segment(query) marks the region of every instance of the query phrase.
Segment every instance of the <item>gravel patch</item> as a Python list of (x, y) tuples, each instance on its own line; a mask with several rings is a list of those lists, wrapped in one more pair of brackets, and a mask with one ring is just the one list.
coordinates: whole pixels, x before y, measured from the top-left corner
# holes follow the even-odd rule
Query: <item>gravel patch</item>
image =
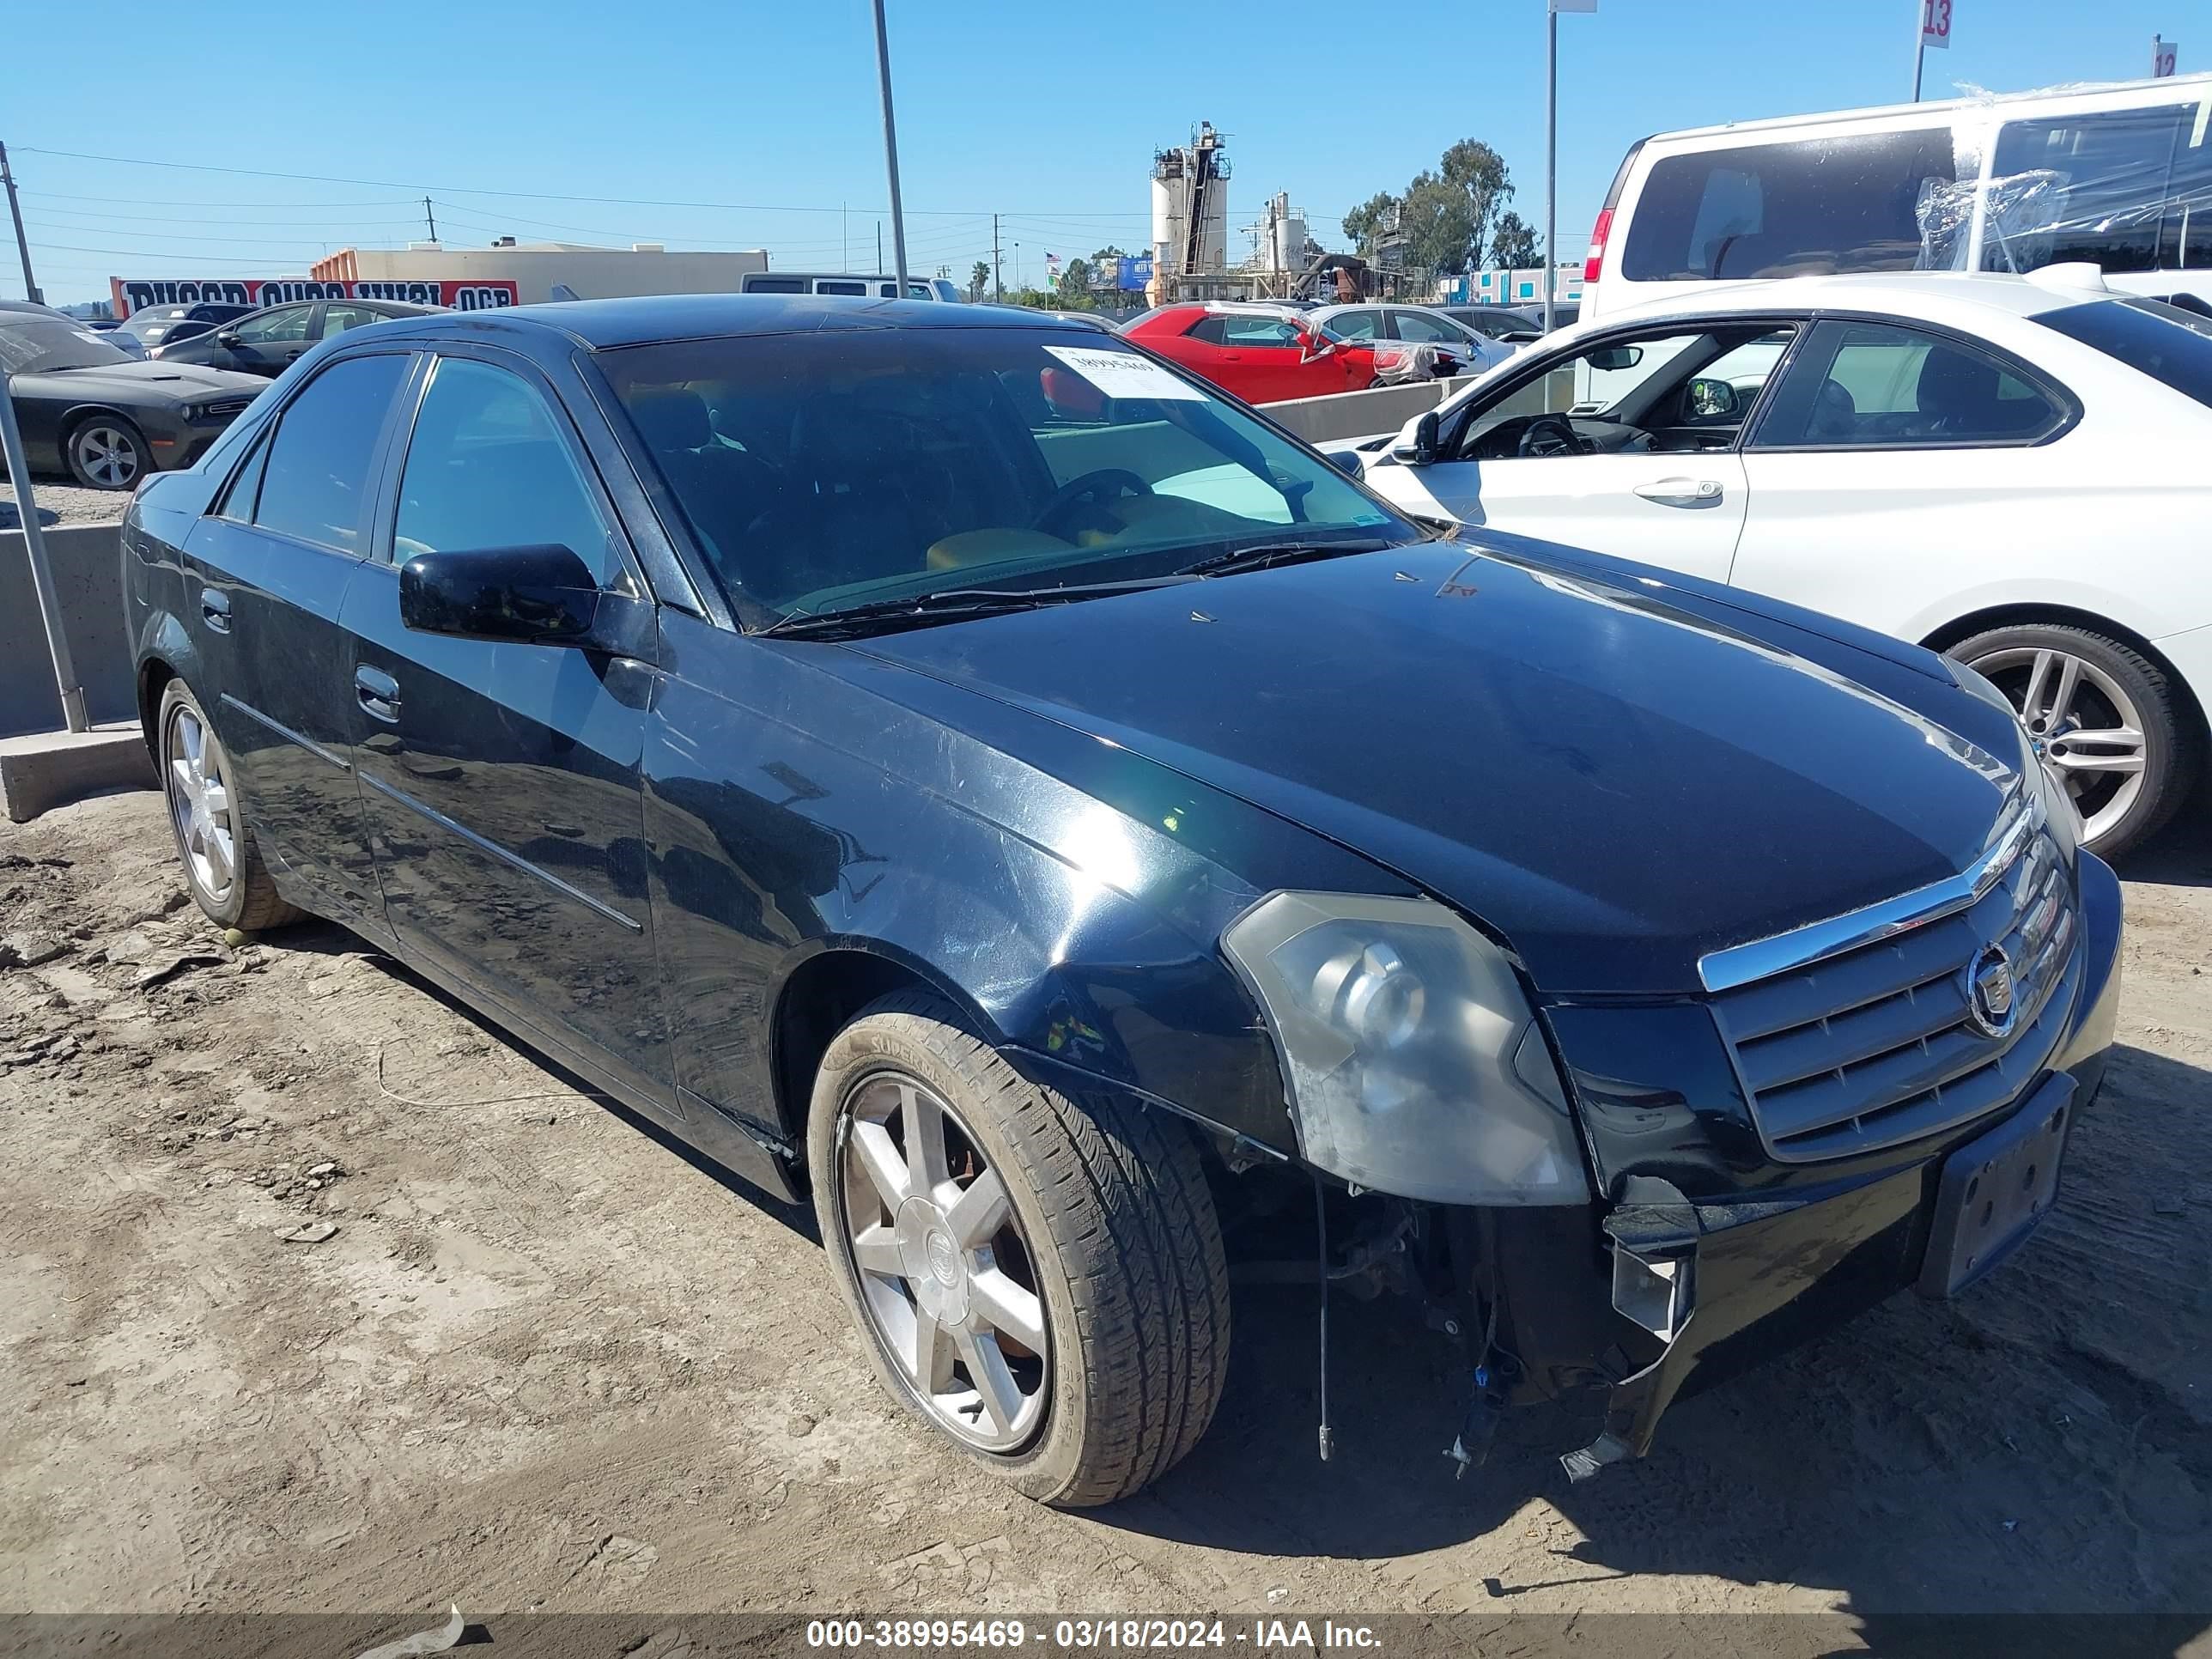
[[(42, 526), (85, 525), (120, 521), (131, 499), (130, 492), (88, 489), (68, 484), (33, 482), (34, 496)], [(0, 530), (21, 529), (20, 509), (12, 484), (0, 481)]]

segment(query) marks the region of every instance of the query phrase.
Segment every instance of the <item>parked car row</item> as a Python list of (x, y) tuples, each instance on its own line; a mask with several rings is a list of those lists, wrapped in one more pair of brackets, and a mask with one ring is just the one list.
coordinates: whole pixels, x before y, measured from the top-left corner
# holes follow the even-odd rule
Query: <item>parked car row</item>
[[(1932, 652), (1711, 580), (1461, 524), (1442, 537), (1182, 366), (1173, 351), (1279, 351), (1347, 383), (1391, 343), (1341, 343), (1250, 309), (1201, 307), (1127, 336), (994, 307), (750, 295), (598, 302), (398, 319), (316, 342), (191, 466), (141, 488), (123, 527), (127, 631), (186, 888), (216, 925), (268, 929), (310, 911), (340, 921), (768, 1192), (812, 1203), (835, 1284), (886, 1390), (955, 1448), (1042, 1501), (1091, 1505), (1142, 1489), (1192, 1450), (1220, 1401), (1231, 1340), (1230, 1256), (1267, 1258), (1279, 1218), (1309, 1215), (1313, 1283), (1407, 1295), (1451, 1340), (1468, 1405), (1435, 1431), (1460, 1467), (1481, 1462), (1501, 1410), (1557, 1399), (1604, 1424), (1565, 1464), (1576, 1480), (1646, 1449), (1682, 1389), (1820, 1330), (1898, 1287), (1949, 1296), (2008, 1255), (2052, 1202), (2077, 1115), (2094, 1107), (2116, 1017), (2120, 890), (2080, 830), (2050, 744), (1982, 675)], [(1728, 323), (1605, 341), (1589, 372), (1665, 377), (1647, 396), (1473, 419), (1463, 412), (1566, 365), (1542, 353), (1503, 365), (1389, 465), (1413, 477), (1492, 433), (1528, 465), (1725, 465), (1779, 392), (1846, 307), (1777, 294)], [(1844, 377), (1899, 429), (1997, 405), (2024, 438), (2064, 381), (2069, 442), (2100, 431), (2083, 360), (2021, 360), (2010, 381), (1887, 358)], [(1842, 419), (1829, 359), (1802, 418)], [(1940, 386), (1909, 408), (1871, 392)]]
[(1307, 309), (1271, 303), (1183, 302), (1160, 307), (1124, 323), (1119, 332), (1248, 402), (1257, 404), (1349, 392), (1412, 379), (1448, 378), (1489, 368), (1510, 354), (1486, 338), (1421, 307), (1387, 305)]

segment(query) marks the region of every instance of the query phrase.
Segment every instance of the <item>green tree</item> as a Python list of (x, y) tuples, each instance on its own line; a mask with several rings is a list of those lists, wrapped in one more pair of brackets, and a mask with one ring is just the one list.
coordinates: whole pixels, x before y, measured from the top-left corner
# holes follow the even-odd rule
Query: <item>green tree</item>
[(1379, 192), (1345, 215), (1340, 222), (1344, 233), (1361, 255), (1372, 255), (1378, 235), (1394, 223), (1402, 204), (1401, 198), (1388, 192)]
[(969, 290), (971, 297), (980, 297), (990, 285), (991, 269), (988, 261), (977, 260), (973, 265), (969, 283)]
[(1456, 269), (1474, 269), (1482, 263), (1485, 250), (1506, 204), (1515, 194), (1505, 162), (1491, 146), (1470, 138), (1458, 142), (1445, 151), (1438, 164), (1443, 181), (1465, 196), (1471, 233), (1467, 264)]
[(1058, 285), (1060, 293), (1071, 299), (1079, 295), (1087, 299), (1093, 279), (1091, 264), (1078, 256), (1070, 259), (1064, 264)]
[(1115, 266), (1118, 260), (1127, 256), (1122, 249), (1110, 244), (1096, 251), (1091, 259), (1094, 267), (1106, 268)]
[(1539, 239), (1534, 228), (1523, 222), (1516, 213), (1508, 210), (1499, 215), (1492, 233), (1488, 264), (1502, 269), (1528, 269), (1542, 263)]
[(1410, 267), (1455, 275), (1469, 270), (1481, 234), (1466, 191), (1425, 170), (1408, 185), (1401, 211), (1401, 224), (1406, 240), (1406, 261)]

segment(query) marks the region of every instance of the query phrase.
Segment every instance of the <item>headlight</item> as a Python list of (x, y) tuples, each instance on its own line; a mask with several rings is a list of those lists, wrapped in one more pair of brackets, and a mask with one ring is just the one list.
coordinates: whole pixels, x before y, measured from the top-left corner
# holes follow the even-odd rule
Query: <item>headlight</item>
[(1588, 1203), (1590, 1195), (1563, 1086), (1526, 999), (1504, 954), (1451, 911), (1427, 900), (1278, 891), (1255, 906), (1224, 931), (1223, 948), (1257, 994), (1273, 1027), (1303, 1155), (1310, 1164), (1364, 1188), (1407, 1197), (1463, 1204), (1534, 1206)]
[(179, 418), (187, 423), (196, 422), (202, 418), (206, 411), (205, 406), (198, 404), (187, 403), (179, 407), (178, 413)]

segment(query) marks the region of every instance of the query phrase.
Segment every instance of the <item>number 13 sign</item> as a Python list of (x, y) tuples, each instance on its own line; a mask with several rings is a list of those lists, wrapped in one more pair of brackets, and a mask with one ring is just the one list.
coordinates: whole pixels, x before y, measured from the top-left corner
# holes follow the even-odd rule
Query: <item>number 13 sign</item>
[(1922, 0), (1922, 22), (1921, 40), (1923, 47), (1948, 49), (1952, 24), (1953, 0)]

